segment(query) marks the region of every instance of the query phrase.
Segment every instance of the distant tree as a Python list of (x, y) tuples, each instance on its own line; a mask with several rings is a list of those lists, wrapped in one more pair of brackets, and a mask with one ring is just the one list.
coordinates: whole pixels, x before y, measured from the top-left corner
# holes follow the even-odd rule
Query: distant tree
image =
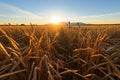
[(68, 25), (69, 29), (71, 27), (70, 23), (71, 24), (69, 20)]
[(11, 23), (8, 23), (9, 26), (11, 26)]
[(80, 29), (80, 23), (78, 22), (77, 24)]
[(25, 24), (21, 24), (20, 26), (25, 26)]

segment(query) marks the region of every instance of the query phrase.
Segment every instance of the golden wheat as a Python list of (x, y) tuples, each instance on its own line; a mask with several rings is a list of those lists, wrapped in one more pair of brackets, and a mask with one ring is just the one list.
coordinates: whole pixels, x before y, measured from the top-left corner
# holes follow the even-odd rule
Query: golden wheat
[(117, 34), (120, 34), (120, 30), (119, 25), (102, 25), (98, 29), (98, 25), (88, 26), (81, 26), (81, 30), (75, 27), (72, 28), (62, 27), (56, 25), (56, 27), (49, 26), (43, 27), (39, 26), (35, 26), (29, 25), (31, 26), (19, 27), (21, 26), (11, 27), (5, 27), (5, 26), (0, 28), (0, 80), (7, 80), (5, 79), (12, 80), (119, 80), (120, 78), (120, 36)]

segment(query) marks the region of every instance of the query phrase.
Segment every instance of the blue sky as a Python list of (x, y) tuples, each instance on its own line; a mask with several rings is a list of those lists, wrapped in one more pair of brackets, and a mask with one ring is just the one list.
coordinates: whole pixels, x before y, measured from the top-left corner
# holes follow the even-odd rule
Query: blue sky
[(21, 23), (27, 23), (32, 22), (36, 24), (42, 24), (49, 23), (50, 18), (56, 16), (60, 16), (65, 21), (77, 22), (94, 23), (120, 23), (120, 0), (0, 0), (0, 24), (2, 24), (10, 22), (14, 24)]

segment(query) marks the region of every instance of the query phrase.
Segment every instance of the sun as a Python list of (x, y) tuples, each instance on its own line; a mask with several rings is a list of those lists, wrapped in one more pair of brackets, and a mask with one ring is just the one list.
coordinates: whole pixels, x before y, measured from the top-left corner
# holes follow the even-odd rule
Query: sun
[(59, 16), (55, 16), (50, 19), (50, 23), (58, 24), (59, 23), (63, 21), (62, 18), (59, 17)]

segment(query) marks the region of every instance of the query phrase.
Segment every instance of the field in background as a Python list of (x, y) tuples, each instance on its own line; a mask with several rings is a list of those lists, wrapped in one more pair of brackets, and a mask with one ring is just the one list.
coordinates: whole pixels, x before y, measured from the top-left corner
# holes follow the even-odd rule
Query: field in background
[(69, 28), (67, 26), (63, 25), (62, 27), (58, 25), (52, 25), (50, 26), (18, 26), (0, 26), (0, 80), (120, 80), (120, 25), (90, 25), (80, 26), (80, 29), (76, 26)]

